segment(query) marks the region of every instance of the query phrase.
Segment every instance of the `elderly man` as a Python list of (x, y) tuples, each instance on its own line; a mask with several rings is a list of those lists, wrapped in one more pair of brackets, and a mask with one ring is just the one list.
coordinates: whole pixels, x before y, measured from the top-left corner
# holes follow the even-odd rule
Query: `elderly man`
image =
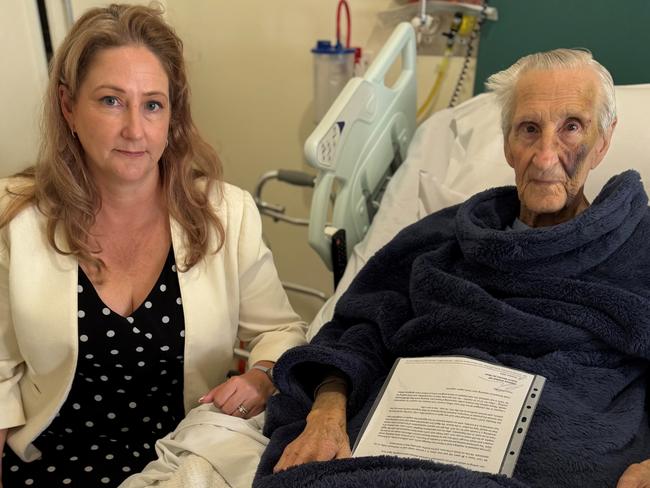
[[(267, 433), (273, 435), (257, 476), (257, 486), (469, 486), (612, 487), (626, 488), (649, 486), (650, 429), (646, 409), (647, 374), (650, 355), (650, 220), (648, 200), (637, 172), (629, 171), (611, 179), (591, 205), (582, 191), (588, 174), (606, 155), (617, 122), (612, 77), (588, 52), (564, 49), (528, 56), (487, 80), (501, 104), (505, 157), (515, 174), (516, 187), (487, 190), (454, 207), (442, 210), (405, 229), (371, 259), (340, 300), (334, 318), (310, 344), (288, 351), (276, 365), (275, 378), (281, 394), (272, 399), (267, 412)], [(345, 459), (394, 360), (398, 357), (461, 354), (543, 375), (547, 380), (512, 479), (421, 461), (389, 457)], [(329, 464), (307, 462), (342, 459)]]

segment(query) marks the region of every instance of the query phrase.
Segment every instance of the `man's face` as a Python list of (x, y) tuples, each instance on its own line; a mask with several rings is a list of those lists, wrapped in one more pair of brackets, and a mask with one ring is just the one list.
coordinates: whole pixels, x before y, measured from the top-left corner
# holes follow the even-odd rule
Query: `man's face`
[(588, 206), (583, 194), (583, 187), (589, 171), (597, 166), (607, 151), (614, 124), (603, 136), (598, 129), (598, 110), (601, 100), (597, 75), (593, 70), (586, 68), (571, 70), (532, 70), (523, 74), (516, 85), (514, 107), (510, 130), (505, 139), (505, 153), (507, 161), (514, 170), (521, 207), (520, 219), (532, 226), (552, 225), (572, 218)]

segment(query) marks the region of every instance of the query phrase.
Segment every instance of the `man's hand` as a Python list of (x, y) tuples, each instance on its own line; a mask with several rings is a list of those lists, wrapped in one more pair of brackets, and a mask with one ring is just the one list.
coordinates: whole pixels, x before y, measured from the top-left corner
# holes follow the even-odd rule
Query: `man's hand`
[(625, 471), (619, 480), (616, 488), (650, 488), (650, 460), (647, 460), (640, 463), (630, 465)]
[(292, 442), (286, 447), (280, 459), (274, 468), (274, 473), (302, 464), (313, 461), (325, 461), (350, 457), (351, 453), (349, 439), (346, 430), (346, 405), (347, 399), (344, 386), (333, 384), (321, 389), (307, 418), (307, 424), (303, 432)]
[[(216, 387), (199, 399), (199, 403), (212, 403), (223, 412), (229, 415), (244, 418), (251, 418), (264, 410), (268, 399), (276, 389), (266, 374), (260, 370), (252, 368), (242, 375), (233, 377), (224, 383)], [(258, 364), (270, 367), (274, 363), (267, 361), (260, 361)]]

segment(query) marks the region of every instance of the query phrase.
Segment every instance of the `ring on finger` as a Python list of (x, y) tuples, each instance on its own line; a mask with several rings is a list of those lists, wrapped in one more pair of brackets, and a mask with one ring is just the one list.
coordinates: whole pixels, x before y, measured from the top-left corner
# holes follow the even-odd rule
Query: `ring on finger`
[(237, 407), (237, 411), (238, 411), (243, 415), (247, 415), (248, 413), (248, 409), (242, 404), (241, 404)]

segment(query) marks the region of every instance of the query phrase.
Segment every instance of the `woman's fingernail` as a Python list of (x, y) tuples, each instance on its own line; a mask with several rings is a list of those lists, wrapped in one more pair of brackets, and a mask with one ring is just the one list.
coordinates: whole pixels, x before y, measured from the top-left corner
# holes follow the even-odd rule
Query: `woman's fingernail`
[(205, 397), (206, 396), (203, 396), (199, 398), (198, 401), (200, 403), (202, 403)]

